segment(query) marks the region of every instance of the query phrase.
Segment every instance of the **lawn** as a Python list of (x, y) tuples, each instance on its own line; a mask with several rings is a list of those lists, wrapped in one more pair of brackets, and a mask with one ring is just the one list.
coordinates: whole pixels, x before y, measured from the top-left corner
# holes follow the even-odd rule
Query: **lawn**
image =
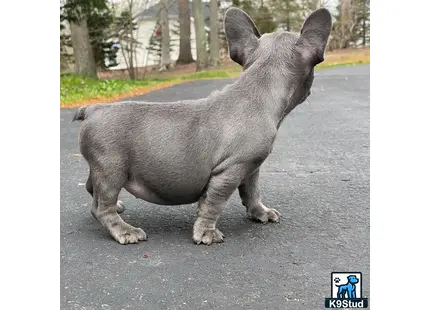
[[(110, 102), (124, 98), (143, 94), (179, 83), (186, 81), (201, 79), (226, 78), (233, 78), (239, 76), (241, 70), (240, 66), (230, 61), (215, 69), (195, 73), (195, 64), (184, 66), (178, 66), (174, 69), (168, 72), (160, 73), (156, 71), (152, 71), (145, 75), (145, 79), (132, 80), (126, 79), (126, 75), (115, 79), (108, 79), (105, 73), (101, 73), (99, 80), (80, 77), (72, 74), (62, 74), (60, 77), (60, 107), (74, 107), (87, 104), (102, 102)], [(326, 53), (325, 61), (316, 67), (320, 69), (328, 67), (343, 65), (353, 65), (365, 63), (370, 63), (370, 52), (368, 47), (363, 49), (352, 49), (335, 51)]]

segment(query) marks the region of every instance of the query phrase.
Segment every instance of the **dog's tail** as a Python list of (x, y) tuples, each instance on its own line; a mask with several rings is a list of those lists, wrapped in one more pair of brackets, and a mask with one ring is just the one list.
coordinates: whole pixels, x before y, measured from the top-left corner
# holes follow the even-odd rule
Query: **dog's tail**
[(72, 122), (75, 121), (83, 121), (86, 117), (87, 116), (85, 112), (86, 112), (87, 106), (82, 106), (84, 107), (80, 107), (76, 112), (72, 120)]

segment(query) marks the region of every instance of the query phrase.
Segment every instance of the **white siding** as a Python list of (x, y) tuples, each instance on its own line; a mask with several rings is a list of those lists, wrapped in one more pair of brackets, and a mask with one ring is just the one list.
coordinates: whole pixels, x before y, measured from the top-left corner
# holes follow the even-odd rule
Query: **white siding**
[[(139, 28), (136, 32), (137, 39), (141, 44), (137, 51), (137, 67), (142, 67), (146, 66), (158, 65), (158, 60), (154, 57), (149, 57), (147, 62), (147, 50), (146, 50), (149, 45), (149, 41), (152, 34), (154, 30), (156, 24), (155, 20), (145, 20), (140, 23)], [(178, 23), (174, 20), (169, 20), (169, 27), (171, 35), (171, 40), (174, 41), (170, 55), (172, 62), (176, 61), (179, 55), (179, 34), (172, 34), (172, 31)], [(118, 69), (126, 69), (126, 63), (123, 57), (123, 54), (120, 48), (117, 54), (117, 59), (119, 66), (109, 68), (113, 70)], [(194, 58), (196, 60), (195, 39), (194, 24), (191, 20), (191, 51)]]

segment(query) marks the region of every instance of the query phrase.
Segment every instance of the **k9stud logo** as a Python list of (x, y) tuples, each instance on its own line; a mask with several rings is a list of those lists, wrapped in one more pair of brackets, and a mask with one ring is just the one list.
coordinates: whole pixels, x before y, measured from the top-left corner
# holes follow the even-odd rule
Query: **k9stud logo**
[(368, 299), (362, 297), (362, 272), (332, 272), (331, 277), (331, 298), (326, 298), (325, 303), (325, 308), (368, 308)]

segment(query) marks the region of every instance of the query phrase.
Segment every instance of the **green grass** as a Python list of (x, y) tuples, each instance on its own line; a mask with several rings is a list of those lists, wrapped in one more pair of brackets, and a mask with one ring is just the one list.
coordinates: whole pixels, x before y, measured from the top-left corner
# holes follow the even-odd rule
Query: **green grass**
[[(238, 65), (234, 63), (212, 70), (183, 75), (180, 74), (162, 78), (156, 77), (149, 77), (143, 80), (130, 80), (126, 79), (106, 80), (99, 80), (77, 76), (72, 74), (62, 74), (60, 77), (60, 105), (64, 107), (82, 104), (99, 102), (116, 99), (126, 96), (132, 96), (138, 93), (157, 89), (170, 84), (188, 80), (222, 78), (233, 78), (239, 76), (242, 68)], [(352, 65), (370, 63), (370, 59), (362, 59), (358, 60), (354, 59), (344, 60), (333, 59), (333, 61), (325, 62), (315, 68), (320, 69), (337, 66)]]
[(334, 67), (345, 66), (351, 66), (363, 64), (370, 64), (370, 60), (360, 60), (358, 61), (343, 62), (337, 63), (336, 62), (330, 63), (323, 63), (314, 67), (317, 69), (321, 69)]
[(73, 103), (79, 101), (101, 97), (106, 97), (113, 96), (130, 91), (134, 87), (141, 87), (150, 85), (151, 81), (143, 80), (136, 81), (118, 80), (99, 80), (88, 78), (86, 78), (70, 74), (60, 76), (60, 104)]
[(125, 94), (131, 93), (135, 90), (155, 87), (162, 84), (179, 82), (180, 81), (196, 79), (217, 78), (225, 78), (229, 77), (228, 72), (216, 71), (208, 71), (171, 78), (153, 78), (142, 80), (128, 80), (124, 79), (110, 80), (100, 80), (83, 77), (71, 74), (64, 74), (60, 76), (60, 105), (67, 105), (88, 100), (93, 100), (102, 99), (119, 96)]

